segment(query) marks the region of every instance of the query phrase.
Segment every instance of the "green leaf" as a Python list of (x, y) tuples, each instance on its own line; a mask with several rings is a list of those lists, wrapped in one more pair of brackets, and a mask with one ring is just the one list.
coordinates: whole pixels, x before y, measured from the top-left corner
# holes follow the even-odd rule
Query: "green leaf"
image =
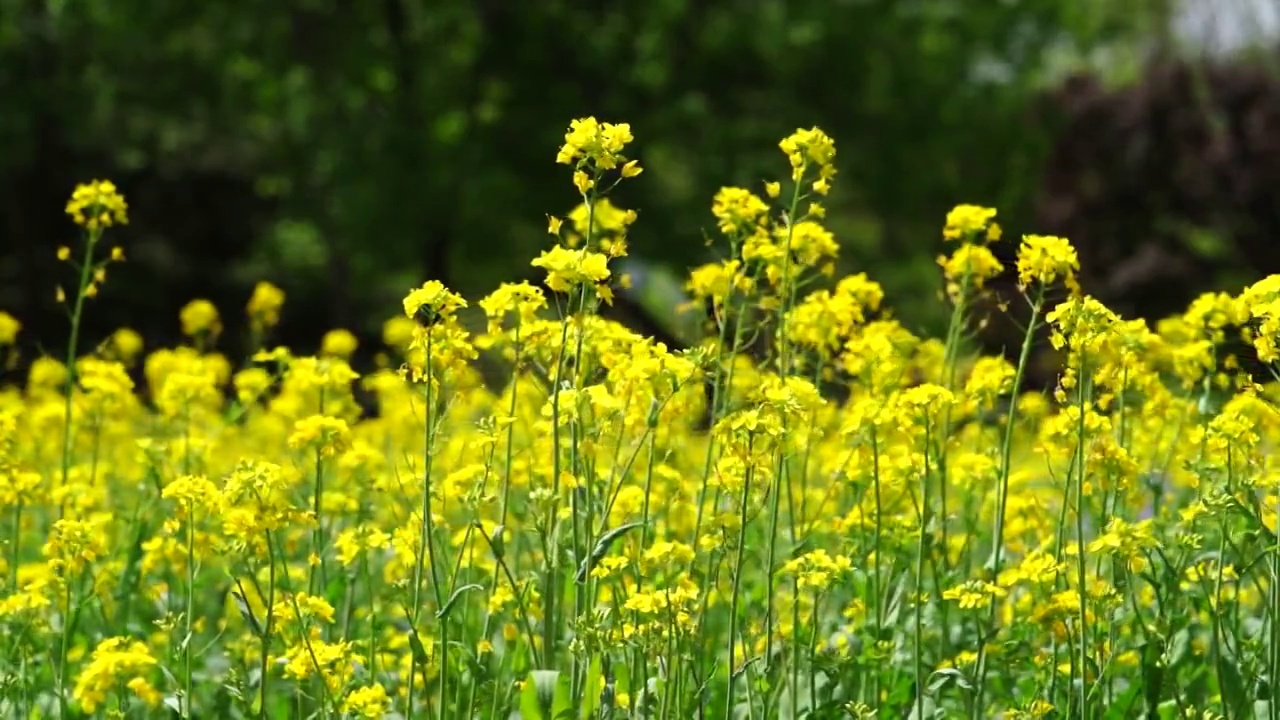
[(1187, 657), (1190, 646), (1190, 631), (1187, 627), (1176, 633), (1172, 639), (1167, 652), (1168, 660), (1168, 667), (1171, 669), (1177, 668)]
[(1164, 676), (1164, 669), (1160, 663), (1160, 649), (1155, 643), (1147, 643), (1143, 648), (1141, 669), (1143, 681), (1144, 700), (1148, 713), (1154, 713), (1159, 705), (1161, 696)]
[(238, 579), (237, 581), (238, 590), (232, 590), (231, 592), (239, 612), (259, 639), (265, 639), (265, 632), (254, 614), (243, 592), (243, 587)]
[(530, 674), (521, 693), (520, 712), (522, 720), (554, 720), (557, 691), (560, 677), (559, 671), (551, 670), (534, 670)]
[(581, 707), (579, 716), (582, 720), (586, 720), (594, 715), (600, 703), (602, 692), (605, 684), (602, 658), (598, 655), (593, 655), (589, 664), (583, 694)]
[(924, 720), (935, 717), (937, 713), (937, 707), (935, 702), (929, 695), (925, 695), (920, 701), (913, 700), (910, 714), (907, 720)]
[(953, 684), (965, 690), (969, 691), (973, 689), (973, 685), (966, 674), (957, 668), (944, 668), (933, 673), (928, 684), (929, 693), (935, 694), (949, 685)]
[(579, 567), (575, 581), (580, 584), (585, 581), (590, 568), (595, 566), (608, 552), (613, 541), (630, 530), (643, 526), (644, 522), (632, 522), (617, 527), (603, 534), (597, 541), (588, 558), (583, 560)]
[(416, 661), (425, 668), (429, 662), (428, 654), (415, 628), (410, 624), (409, 631), (409, 641), (412, 654)]
[(443, 620), (447, 618), (454, 605), (466, 592), (484, 589), (482, 585), (473, 583), (456, 588), (445, 603), (436, 614), (437, 619)]
[(1238, 664), (1231, 659), (1219, 657), (1217, 661), (1219, 671), (1218, 675), (1221, 686), (1219, 691), (1223, 699), (1229, 704), (1233, 711), (1230, 716), (1235, 717), (1243, 717), (1246, 704), (1252, 699), (1246, 691), (1245, 685)]

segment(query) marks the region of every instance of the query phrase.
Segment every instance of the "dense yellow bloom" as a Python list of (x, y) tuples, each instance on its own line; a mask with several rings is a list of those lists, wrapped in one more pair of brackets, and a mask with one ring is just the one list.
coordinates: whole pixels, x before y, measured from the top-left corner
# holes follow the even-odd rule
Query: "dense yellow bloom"
[(697, 299), (711, 299), (718, 307), (726, 302), (734, 292), (746, 292), (752, 288), (753, 282), (743, 271), (741, 262), (735, 259), (716, 263), (709, 263), (693, 269), (685, 288)]
[[(134, 376), (144, 339), (124, 329), (70, 361), (34, 357), (23, 386), (0, 386), (0, 622), (28, 697), (49, 699), (60, 681), (79, 712), (151, 715), (184, 696), (190, 661), (194, 708), (214, 707), (219, 690), (266, 692), (266, 708), (367, 718), (455, 709), (526, 682), (528, 667), (566, 667), (573, 656), (650, 670), (673, 709), (697, 707), (698, 668), (737, 674), (725, 698), (748, 714), (779, 697), (805, 698), (813, 673), (862, 678), (885, 693), (844, 707), (851, 716), (907, 716), (914, 698), (892, 690), (923, 680), (937, 713), (1042, 718), (1084, 693), (1099, 699), (1140, 683), (1146, 652), (1184, 645), (1192, 663), (1214, 658), (1214, 630), (1246, 670), (1266, 672), (1267, 647), (1248, 634), (1268, 620), (1272, 565), (1264, 561), (1280, 522), (1280, 382), (1265, 381), (1236, 342), (1242, 336), (1268, 362), (1280, 356), (1280, 278), (1263, 279), (1240, 294), (1206, 293), (1153, 330), (1076, 291), (1042, 318), (1051, 344), (1029, 336), (1035, 353), (1020, 369), (1009, 352), (973, 353), (971, 309), (945, 338), (917, 335), (896, 319), (886, 289), (863, 273), (834, 278), (840, 240), (820, 201), (835, 174), (835, 143), (818, 129), (801, 130), (781, 142), (795, 186), (762, 177), (756, 191), (723, 187), (711, 201), (721, 259), (691, 270), (686, 287), (708, 335), (683, 351), (595, 312), (611, 283), (637, 212), (613, 205), (603, 192), (642, 170), (627, 152), (631, 129), (587, 119), (574, 122), (560, 151), (584, 197), (548, 227), (559, 244), (533, 261), (548, 283), (502, 283), (476, 309), (437, 281), (412, 289), (382, 331), (386, 348), (362, 379), (354, 334), (334, 328), (313, 357), (263, 343), (280, 318), (284, 292), (262, 282), (247, 303), (249, 359), (212, 352), (219, 313), (203, 300), (183, 309), (184, 345), (154, 349)], [(1000, 236), (994, 209), (960, 205), (947, 216), (942, 273), (954, 301), (1003, 270), (989, 244)], [(1066, 239), (1028, 234), (1018, 250), (1017, 279), (1034, 301), (1049, 284), (1073, 287), (1080, 262)], [(627, 694), (610, 685), (585, 691), (626, 714), (653, 694), (631, 681)], [(776, 659), (788, 668), (763, 697), (747, 684)], [(1017, 385), (1017, 377), (1057, 372), (1056, 393)], [(985, 669), (985, 697), (942, 689), (938, 682), (977, 681)], [(0, 345), (15, 343), (18, 321), (0, 313)], [(913, 678), (916, 636), (925, 678)]]
[(342, 711), (367, 720), (381, 720), (390, 709), (390, 699), (382, 685), (375, 684), (357, 688), (350, 692), (343, 700), (341, 706)]
[[(587, 161), (602, 170), (614, 169), (625, 158), (621, 155), (625, 147), (634, 139), (629, 124), (600, 122), (593, 117), (572, 120), (555, 162), (562, 164), (572, 164)], [(625, 173), (631, 176), (638, 174), (638, 166), (633, 165)]]
[(1080, 298), (1073, 297), (1057, 305), (1045, 318), (1053, 329), (1051, 340), (1054, 347), (1060, 349), (1067, 347), (1076, 352), (1081, 352), (1097, 350), (1100, 344), (1118, 324), (1118, 316), (1095, 298), (1089, 297)]
[(781, 573), (795, 576), (798, 587), (818, 591), (825, 590), (843, 574), (851, 570), (852, 564), (848, 557), (841, 555), (832, 556), (822, 549), (817, 549), (787, 562), (781, 569)]
[(1239, 313), (1255, 325), (1245, 337), (1251, 340), (1262, 362), (1272, 363), (1280, 358), (1280, 301), (1280, 275), (1271, 275), (1246, 288), (1239, 298)]
[[(118, 684), (129, 682), (148, 672), (158, 664), (145, 644), (122, 637), (114, 637), (102, 641), (94, 649), (88, 665), (77, 676), (72, 695), (83, 711), (92, 713), (102, 704)], [(152, 689), (147, 685), (130, 685), (134, 691)]]
[(165, 486), (161, 493), (163, 498), (176, 500), (183, 508), (190, 509), (215, 507), (218, 499), (218, 489), (216, 485), (203, 476), (184, 475), (175, 479)]
[(106, 553), (106, 537), (103, 532), (104, 518), (96, 518), (92, 520), (80, 520), (65, 518), (55, 522), (43, 549), (43, 553), (54, 567), (66, 576), (74, 575), (98, 560)]
[(568, 292), (574, 285), (604, 283), (610, 276), (607, 256), (584, 249), (571, 250), (558, 245), (550, 250), (543, 252), (531, 262), (532, 266), (547, 270), (547, 286), (556, 292)]
[(96, 231), (110, 226), (127, 224), (127, 202), (111, 181), (96, 180), (76, 187), (65, 209), (75, 223), (91, 231)]
[(993, 222), (998, 212), (992, 208), (961, 203), (949, 211), (943, 231), (943, 238), (950, 241), (967, 240), (995, 241), (999, 239), (1001, 233), (999, 225)]
[(987, 281), (999, 275), (1004, 267), (987, 245), (971, 244), (960, 245), (950, 256), (942, 257), (938, 260), (953, 296), (957, 293), (960, 285), (967, 282), (969, 289), (982, 289)]
[(295, 449), (304, 448), (314, 449), (322, 457), (333, 457), (346, 450), (350, 442), (350, 430), (346, 421), (340, 418), (318, 415), (314, 415), (297, 421), (294, 426), (294, 431), (288, 438), (288, 446)]
[(502, 318), (513, 313), (517, 316), (519, 324), (528, 324), (534, 321), (538, 312), (546, 307), (546, 299), (542, 289), (525, 282), (519, 283), (503, 283), (492, 293), (478, 303), (488, 318), (488, 333), (495, 334), (500, 331)]
[(572, 210), (567, 217), (576, 235), (584, 237), (590, 235), (597, 238), (604, 236), (623, 234), (631, 224), (639, 218), (635, 210), (625, 210), (616, 206), (605, 196), (588, 203), (581, 203)]
[(1017, 265), (1019, 282), (1025, 288), (1033, 282), (1048, 285), (1060, 280), (1076, 293), (1080, 290), (1075, 278), (1079, 268), (1079, 261), (1075, 250), (1067, 239), (1053, 236), (1028, 235), (1024, 237), (1018, 251)]
[(438, 320), (451, 318), (458, 310), (467, 307), (466, 301), (459, 295), (450, 291), (439, 281), (432, 280), (426, 282), (419, 288), (413, 290), (403, 299), (403, 306), (406, 317), (417, 320), (425, 324), (432, 324)]
[(834, 160), (836, 152), (834, 141), (818, 127), (807, 129), (798, 129), (779, 143), (779, 147), (787, 156), (792, 168), (792, 180), (797, 183), (801, 181), (809, 167), (817, 167), (818, 175), (812, 186), (813, 191), (823, 196), (830, 190), (830, 180), (835, 176)]
[(355, 672), (352, 663), (352, 645), (347, 642), (329, 643), (320, 638), (318, 630), (313, 630), (310, 637), (305, 641), (299, 641), (288, 648), (284, 657), (284, 675), (288, 678), (303, 680), (318, 675), (324, 680), (331, 690), (340, 687)]
[(713, 200), (712, 212), (722, 233), (731, 236), (745, 234), (754, 230), (767, 216), (769, 208), (766, 202), (750, 191), (739, 187), (727, 187), (719, 189)]

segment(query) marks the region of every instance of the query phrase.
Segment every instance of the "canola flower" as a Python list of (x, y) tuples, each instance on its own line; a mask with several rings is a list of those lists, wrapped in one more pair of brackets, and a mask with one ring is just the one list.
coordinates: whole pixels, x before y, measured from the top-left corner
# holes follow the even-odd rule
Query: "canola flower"
[[(188, 342), (164, 349), (124, 327), (87, 353), (76, 343), (80, 316), (110, 298), (105, 268), (125, 255), (99, 245), (128, 221), (124, 200), (109, 182), (78, 187), (67, 209), (86, 241), (56, 253), (77, 271), (67, 357), (26, 357), (21, 320), (0, 312), (0, 350), (29, 361), (27, 376), (0, 389), (0, 705), (8, 715), (115, 717), (521, 718), (829, 717), (1280, 717), (1269, 692), (1280, 669), (1280, 491), (1278, 387), (1269, 374), (1280, 354), (1280, 279), (1204, 296), (1153, 327), (1121, 317), (1081, 289), (1077, 254), (1067, 238), (1024, 235), (1011, 255), (1028, 316), (1024, 341), (1007, 356), (978, 354), (966, 341), (973, 305), (1004, 268), (992, 246), (1005, 240), (991, 208), (961, 204), (943, 220), (939, 284), (954, 319), (942, 338), (919, 337), (893, 318), (892, 298), (865, 272), (833, 278), (840, 246), (821, 202), (838, 189), (835, 141), (817, 128), (802, 129), (780, 142), (779, 175), (761, 190), (722, 188), (710, 201), (722, 258), (691, 270), (687, 285), (707, 338), (686, 351), (670, 348), (594, 312), (625, 281), (615, 266), (639, 213), (613, 204), (608, 191), (641, 175), (630, 126), (584, 118), (571, 123), (556, 159), (567, 167), (565, 212), (549, 216), (550, 247), (530, 253), (550, 289), (511, 282), (472, 302), (436, 281), (406, 290), (402, 307), (389, 310), (375, 364), (357, 367), (357, 340), (340, 327), (325, 334), (314, 357), (269, 345), (287, 299), (277, 285), (258, 283), (243, 308), (257, 348), (247, 359), (220, 354), (221, 309), (198, 297), (174, 315)], [(1054, 388), (1026, 388), (1027, 365), (1036, 344), (1055, 348), (1062, 362)], [(483, 352), (507, 369), (500, 382), (481, 375), (474, 360)], [(354, 401), (359, 389), (376, 398), (373, 412)], [(1255, 355), (1265, 373), (1244, 373)]]

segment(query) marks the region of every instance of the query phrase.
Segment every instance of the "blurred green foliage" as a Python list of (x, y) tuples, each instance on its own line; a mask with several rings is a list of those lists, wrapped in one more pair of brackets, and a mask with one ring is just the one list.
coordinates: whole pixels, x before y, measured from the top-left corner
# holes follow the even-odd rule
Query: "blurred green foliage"
[[(138, 0), (0, 0), (0, 79), (6, 110), (0, 114), (0, 189), (14, 190), (40, 164), (59, 160), (39, 138), (55, 127), (71, 171), (93, 176), (146, 171), (159, 182), (198, 170), (241, 179), (269, 204), (268, 220), (247, 239), (245, 252), (203, 248), (226, 263), (197, 267), (230, 297), (245, 297), (253, 280), (269, 277), (324, 317), (372, 333), (411, 283), (438, 276), (473, 298), (501, 280), (529, 275), (528, 260), (547, 243), (545, 214), (567, 212), (576, 202), (567, 171), (552, 161), (569, 119), (590, 114), (632, 124), (647, 172), (615, 201), (642, 211), (631, 241), (633, 254), (679, 272), (709, 258), (710, 197), (723, 184), (753, 187), (786, 171), (776, 142), (798, 126), (820, 125), (837, 139), (839, 175), (829, 208), (830, 225), (844, 244), (846, 269), (865, 270), (886, 284), (895, 307), (914, 325), (935, 321), (936, 255), (942, 214), (957, 201), (997, 205), (1011, 232), (1023, 232), (1054, 123), (1036, 108), (1036, 99), (1062, 72), (1100, 57), (1115, 74), (1126, 73), (1125, 52), (1165, 19), (1167, 0), (652, 0), (648, 2), (460, 0), (279, 0), (275, 2), (157, 3)], [(149, 297), (145, 278), (162, 275), (188, 251), (184, 238), (132, 229), (122, 236), (141, 268), (134, 289), (110, 288), (111, 297)], [(195, 213), (202, 224), (230, 222), (226, 203), (196, 195), (181, 209), (153, 204), (145, 211)], [(31, 237), (29, 227), (9, 223), (3, 248), (53, 247), (68, 237)], [(154, 308), (170, 319), (176, 306)]]

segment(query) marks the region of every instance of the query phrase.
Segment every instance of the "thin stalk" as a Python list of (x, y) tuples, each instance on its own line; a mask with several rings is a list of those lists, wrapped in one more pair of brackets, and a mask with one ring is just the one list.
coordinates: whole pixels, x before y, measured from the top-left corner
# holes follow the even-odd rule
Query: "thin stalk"
[(1087, 365), (1082, 352), (1078, 379), (1077, 406), (1079, 413), (1077, 430), (1075, 499), (1076, 511), (1077, 561), (1076, 565), (1079, 603), (1079, 632), (1080, 644), (1079, 655), (1081, 686), (1081, 697), (1080, 714), (1081, 720), (1089, 720), (1090, 713), (1089, 694), (1089, 657), (1088, 646), (1091, 638), (1087, 621), (1087, 606), (1088, 590), (1086, 576), (1086, 548), (1084, 518), (1086, 512), (1084, 486), (1087, 474), (1085, 464), (1085, 428)]
[[(745, 550), (750, 488), (754, 470), (752, 465), (748, 465), (744, 474), (743, 488), (741, 497), (740, 524), (733, 576), (733, 585), (731, 595), (728, 644), (728, 669), (729, 677), (727, 685), (724, 716), (725, 720), (733, 720), (734, 701), (733, 696), (735, 673), (737, 624), (743, 562)], [(748, 457), (753, 443), (748, 440)]]
[(916, 703), (916, 718), (924, 718), (925, 672), (923, 658), (923, 608), (924, 566), (929, 516), (929, 505), (930, 471), (929, 452), (931, 433), (927, 419), (925, 425), (925, 442), (924, 465), (921, 482), (920, 526), (918, 536), (915, 570), (915, 596), (913, 605), (914, 625), (914, 663)]
[[(410, 621), (416, 629), (421, 610), (421, 594), (424, 565), (428, 568), (437, 607), (442, 605), (440, 594), (441, 590), (436, 565), (436, 555), (434, 541), (435, 531), (432, 516), (431, 494), (432, 490), (431, 477), (436, 416), (434, 409), (432, 361), (432, 342), (429, 329), (425, 351), (425, 406), (423, 496), (420, 510), (422, 515), (419, 543), (414, 571), (413, 600)], [(414, 691), (417, 666), (417, 653), (412, 654), (407, 699), (408, 717), (413, 717)]]
[[(1024, 336), (1015, 373), (1000, 451), (1000, 471), (992, 554), (991, 582), (996, 582), (1002, 569), (1004, 537), (1011, 469), (1012, 444), (1016, 423), (1018, 401), (1044, 297), (1044, 289), (1041, 285), (1032, 306), (1031, 317)], [(985, 681), (987, 672), (985, 638), (980, 641), (976, 663), (977, 675), (974, 708), (974, 720), (980, 720), (984, 710)], [(997, 599), (993, 595), (988, 609), (987, 626), (993, 634), (997, 608)]]
[[(73, 394), (76, 383), (76, 371), (75, 362), (77, 357), (79, 336), (87, 287), (90, 282), (94, 250), (101, 235), (101, 230), (89, 230), (87, 237), (85, 256), (81, 266), (76, 298), (70, 320), (71, 324), (66, 361), (67, 375), (64, 390), (64, 427), (61, 462), (60, 487), (66, 486), (68, 480), (71, 463), (73, 430)], [(59, 502), (59, 520), (63, 517), (65, 510), (65, 498)]]

